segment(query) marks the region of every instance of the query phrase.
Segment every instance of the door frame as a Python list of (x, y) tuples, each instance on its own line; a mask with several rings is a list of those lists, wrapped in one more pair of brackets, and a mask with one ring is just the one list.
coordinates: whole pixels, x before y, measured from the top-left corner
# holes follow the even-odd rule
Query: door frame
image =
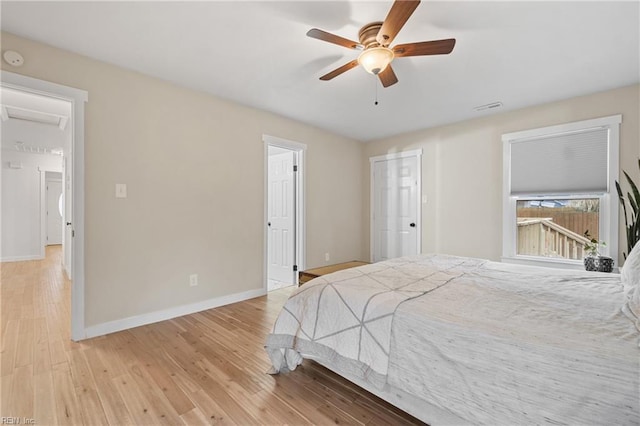
[(375, 163), (385, 161), (403, 158), (415, 157), (417, 162), (417, 181), (416, 223), (417, 243), (416, 250), (418, 254), (421, 253), (422, 239), (422, 217), (421, 213), (422, 183), (422, 149), (406, 151), (396, 153), (392, 153), (369, 158), (370, 164), (370, 261), (373, 262), (375, 250), (375, 240), (374, 236), (375, 230), (375, 219), (374, 215), (375, 207), (375, 181), (374, 177)]
[[(262, 135), (264, 154), (264, 189), (263, 242), (264, 257), (263, 262), (263, 284), (265, 291), (268, 291), (268, 202), (269, 196), (268, 173), (268, 166), (269, 146), (279, 147), (297, 152), (297, 172), (295, 175), (295, 235), (295, 254), (294, 265), (297, 265), (297, 270), (301, 271), (305, 269), (306, 259), (306, 243), (305, 200), (305, 156), (307, 145), (305, 144), (264, 134)], [(295, 285), (297, 280), (293, 280)]]
[(71, 340), (78, 341), (85, 338), (85, 302), (84, 298), (85, 290), (85, 234), (84, 230), (85, 220), (84, 210), (85, 176), (84, 170), (85, 124), (85, 104), (88, 100), (88, 92), (78, 89), (42, 80), (6, 71), (0, 70), (0, 84), (4, 87), (44, 96), (51, 97), (71, 102), (73, 123), (72, 134), (72, 157), (70, 162), (72, 169), (72, 190), (73, 194), (72, 205), (73, 231), (74, 235), (72, 244), (71, 277), (72, 284), (71, 295)]

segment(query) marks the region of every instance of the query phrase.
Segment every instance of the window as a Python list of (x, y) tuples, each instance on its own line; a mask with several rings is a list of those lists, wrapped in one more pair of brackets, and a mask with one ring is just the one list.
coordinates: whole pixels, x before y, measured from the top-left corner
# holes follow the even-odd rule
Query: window
[(592, 238), (607, 243), (599, 249), (601, 254), (617, 259), (618, 235), (618, 202), (614, 184), (618, 174), (618, 139), (621, 115), (502, 135), (504, 172), (503, 187), (503, 261), (565, 267), (583, 268), (582, 260), (585, 255), (584, 245)]
[(590, 198), (582, 197), (571, 199), (544, 198), (534, 199), (517, 199), (516, 204), (516, 223), (517, 227), (516, 238), (516, 255), (523, 256), (532, 256), (561, 259), (577, 260), (581, 261), (585, 255), (585, 245), (593, 238), (600, 241), (600, 213), (600, 198)]

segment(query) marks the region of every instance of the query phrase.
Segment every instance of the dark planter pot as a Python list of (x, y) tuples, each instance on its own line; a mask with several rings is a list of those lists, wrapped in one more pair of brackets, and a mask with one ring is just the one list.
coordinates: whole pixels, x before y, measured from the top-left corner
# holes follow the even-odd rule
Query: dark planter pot
[(597, 271), (596, 262), (597, 257), (593, 256), (588, 256), (584, 258), (584, 264), (586, 271)]
[(614, 262), (612, 258), (605, 256), (588, 256), (584, 258), (584, 264), (587, 271), (612, 272), (614, 264)]
[(600, 256), (597, 258), (596, 267), (597, 265), (597, 270), (601, 272), (605, 272), (609, 273), (613, 271), (614, 262), (612, 258), (604, 256)]

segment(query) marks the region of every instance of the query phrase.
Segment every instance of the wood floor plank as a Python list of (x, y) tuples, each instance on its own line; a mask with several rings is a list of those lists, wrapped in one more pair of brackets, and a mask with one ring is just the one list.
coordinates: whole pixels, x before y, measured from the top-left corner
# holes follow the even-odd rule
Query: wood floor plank
[(319, 395), (322, 390), (315, 389), (305, 381), (299, 380), (301, 374), (278, 376), (275, 391), (271, 393), (279, 398), (284, 400), (300, 411), (315, 424), (323, 424), (334, 423), (337, 417), (333, 414), (338, 408), (333, 406)]
[(33, 366), (35, 375), (51, 372), (51, 358), (49, 348), (49, 342), (45, 340), (46, 341), (40, 341), (35, 343), (34, 353), (34, 357)]
[(104, 408), (108, 423), (112, 425), (121, 424), (125, 425), (134, 424), (132, 417), (126, 405), (123, 400), (122, 396), (111, 379), (101, 382), (98, 388), (98, 395)]
[(38, 424), (53, 425), (58, 423), (56, 416), (54, 390), (52, 371), (48, 371), (34, 376), (34, 420), (37, 420)]
[(126, 406), (128, 411), (133, 419), (134, 424), (143, 425), (160, 424), (160, 415), (153, 408), (140, 388), (136, 384), (135, 380), (129, 375), (124, 375), (112, 380), (113, 384), (119, 392)]
[[(163, 364), (164, 360), (161, 355), (153, 350), (148, 346), (141, 342), (141, 344), (131, 348), (138, 358), (144, 361), (144, 371), (153, 381), (156, 388), (160, 389), (177, 414), (181, 415), (196, 408), (184, 392), (180, 389), (167, 371)], [(142, 336), (137, 334), (139, 341)]]
[[(20, 320), (13, 320), (9, 319), (6, 322), (2, 321), (6, 324), (2, 338), (1, 367), (1, 376), (9, 375), (13, 373), (14, 364), (18, 343)], [(3, 309), (2, 313), (4, 318), (5, 314)]]
[(158, 415), (155, 421), (158, 424), (174, 425), (180, 423), (179, 415), (167, 399), (163, 392), (156, 385), (146, 371), (143, 365), (135, 365), (130, 368), (130, 376), (136, 383), (139, 390), (144, 394), (146, 399), (149, 403), (149, 407)]
[(91, 348), (81, 351), (81, 355), (84, 357), (86, 365), (90, 371), (92, 380), (96, 383), (96, 388), (104, 381), (108, 381), (115, 377), (110, 372), (103, 362), (101, 357), (99, 355), (100, 347), (96, 345), (95, 347)]
[(49, 351), (51, 359), (51, 365), (62, 363), (66, 363), (67, 361), (65, 348), (61, 337), (55, 336), (55, 339), (49, 339)]
[(127, 374), (127, 366), (123, 359), (120, 357), (117, 349), (116, 340), (111, 337), (115, 335), (109, 335), (110, 339), (97, 345), (97, 355), (106, 370), (110, 380), (125, 374)]
[(85, 424), (96, 425), (102, 425), (107, 424), (107, 418), (99, 396), (95, 388), (80, 388), (76, 387), (78, 402), (82, 411), (82, 416)]
[(270, 424), (277, 424), (281, 423), (301, 425), (314, 423), (307, 417), (306, 413), (301, 410), (293, 404), (289, 404), (282, 400), (275, 397), (272, 392), (265, 390), (261, 391), (250, 396), (243, 396), (241, 388), (232, 383), (229, 389), (230, 394), (239, 400), (243, 399), (248, 402), (246, 406), (249, 409), (253, 416), (257, 418), (262, 422)]
[(294, 372), (274, 376), (266, 374), (271, 365), (264, 348), (265, 339), (288, 296), (295, 288), (281, 289), (262, 297), (80, 342), (70, 341), (70, 282), (64, 275), (60, 262), (62, 254), (59, 247), (51, 246), (46, 249), (47, 257), (40, 261), (0, 263), (0, 365), (0, 413), (35, 419), (37, 424), (76, 425), (225, 425), (304, 424), (400, 425), (421, 424), (417, 420), (312, 361), (306, 361)]
[(170, 365), (174, 367), (171, 371), (170, 375), (172, 379), (189, 397), (192, 402), (194, 398), (191, 398), (191, 394), (195, 393), (201, 390), (202, 388), (187, 372), (183, 371), (180, 367), (170, 356), (165, 353), (161, 354), (166, 362), (166, 365)]
[(260, 420), (255, 418), (243, 408), (243, 404), (238, 402), (230, 396), (226, 389), (225, 380), (215, 380), (208, 377), (202, 377), (202, 391), (219, 405), (236, 424), (255, 424)]
[(289, 424), (303, 424), (307, 423), (306, 419), (293, 410), (280, 409), (280, 413), (287, 412), (288, 417), (278, 417), (277, 406), (270, 407), (265, 404), (259, 392), (250, 394), (244, 389), (233, 381), (229, 381), (225, 387), (225, 392), (242, 406), (243, 410), (247, 412), (254, 419), (254, 422), (262, 422), (265, 424), (278, 424), (282, 422)]
[(10, 415), (12, 408), (10, 398), (11, 394), (10, 389), (11, 389), (12, 375), (8, 374), (0, 377), (0, 412), (4, 414)]
[(203, 415), (200, 409), (196, 408), (182, 414), (180, 417), (182, 421), (185, 425), (203, 425), (212, 424), (212, 422)]
[(76, 394), (76, 390), (71, 380), (71, 376), (68, 371), (53, 371), (53, 381), (55, 384), (54, 396), (56, 407), (56, 417), (58, 420), (58, 424), (65, 425), (80, 425), (84, 424), (82, 418), (82, 410)]
[(10, 407), (9, 413), (13, 416), (34, 419), (34, 383), (32, 365), (15, 368), (12, 377), (9, 399), (9, 403), (7, 408)]
[(51, 371), (51, 357), (50, 353), (48, 329), (45, 317), (37, 317), (34, 322), (34, 351), (33, 355), (34, 359), (34, 374), (36, 375)]
[(200, 390), (190, 394), (190, 397), (204, 418), (207, 419), (207, 423), (213, 425), (234, 425), (236, 424), (227, 413), (215, 400), (209, 397), (204, 391)]

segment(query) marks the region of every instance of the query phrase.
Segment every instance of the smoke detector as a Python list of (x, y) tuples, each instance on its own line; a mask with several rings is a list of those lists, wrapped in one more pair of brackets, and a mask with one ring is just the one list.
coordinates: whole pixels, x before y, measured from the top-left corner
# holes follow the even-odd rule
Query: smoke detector
[(11, 50), (8, 50), (4, 52), (3, 57), (6, 62), (10, 65), (15, 67), (19, 67), (23, 65), (24, 61), (24, 60), (23, 56), (19, 53), (15, 51)]

